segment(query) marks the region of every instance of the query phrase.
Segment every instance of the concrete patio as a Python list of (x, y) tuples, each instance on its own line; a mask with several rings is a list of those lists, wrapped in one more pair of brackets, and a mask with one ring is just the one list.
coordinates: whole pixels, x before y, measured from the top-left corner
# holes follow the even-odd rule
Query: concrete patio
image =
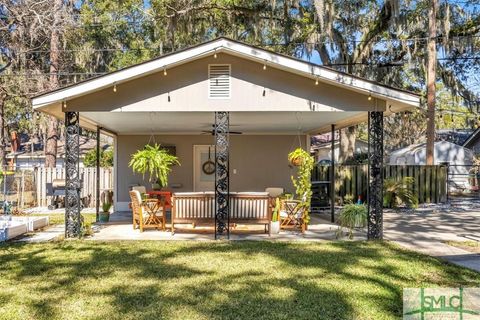
[[(132, 226), (131, 212), (116, 212), (111, 215), (109, 223), (103, 224), (98, 224), (100, 230), (88, 239), (105, 241), (114, 240), (214, 240), (214, 236), (212, 227), (198, 226), (194, 228), (190, 225), (176, 226), (176, 231), (173, 236), (169, 229), (168, 217), (167, 220), (167, 231), (147, 230), (141, 233), (138, 229), (134, 230)], [(311, 218), (311, 222), (307, 231), (303, 234), (299, 231), (287, 230), (270, 236), (264, 232), (264, 225), (238, 225), (230, 235), (230, 240), (292, 240), (315, 241), (336, 240), (335, 233), (338, 227), (336, 224), (329, 222), (327, 214), (314, 214)], [(366, 239), (366, 234), (362, 232), (358, 232), (354, 235), (356, 239)]]

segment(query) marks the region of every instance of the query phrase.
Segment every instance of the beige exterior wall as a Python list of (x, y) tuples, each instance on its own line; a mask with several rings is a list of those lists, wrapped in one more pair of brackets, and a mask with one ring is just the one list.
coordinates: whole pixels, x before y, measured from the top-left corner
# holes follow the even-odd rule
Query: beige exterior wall
[[(288, 191), (294, 191), (290, 178), (295, 171), (288, 166), (287, 154), (294, 148), (298, 147), (298, 137), (287, 135), (232, 135), (230, 139), (230, 191), (263, 191), (267, 187), (283, 187)], [(193, 145), (213, 145), (213, 137), (209, 135), (167, 135), (155, 137), (156, 142), (166, 145), (174, 145), (181, 165), (174, 167), (169, 178), (169, 184), (181, 184), (183, 187), (171, 191), (193, 191)], [(129, 185), (138, 183), (146, 186), (149, 190), (151, 186), (147, 179), (143, 180), (141, 175), (133, 174), (128, 165), (131, 154), (140, 149), (148, 142), (150, 136), (136, 135), (122, 135), (117, 137), (117, 183), (116, 188), (118, 202), (129, 202), (128, 190)], [(303, 144), (306, 140), (306, 136), (301, 136)], [(236, 174), (233, 174), (233, 169), (236, 169)]]
[[(114, 94), (112, 87), (81, 97), (69, 100), (67, 110), (82, 111), (160, 111), (216, 111), (220, 110), (231, 111), (362, 111), (373, 110), (376, 102), (379, 110), (385, 110), (385, 101), (373, 99), (369, 101), (366, 94), (325, 83), (315, 84), (314, 80), (269, 66), (264, 71), (261, 63), (249, 61), (229, 54), (221, 53), (216, 60), (211, 56), (168, 69), (166, 76), (159, 72), (126, 82), (117, 84), (117, 92)], [(231, 99), (208, 99), (208, 64), (231, 64)]]

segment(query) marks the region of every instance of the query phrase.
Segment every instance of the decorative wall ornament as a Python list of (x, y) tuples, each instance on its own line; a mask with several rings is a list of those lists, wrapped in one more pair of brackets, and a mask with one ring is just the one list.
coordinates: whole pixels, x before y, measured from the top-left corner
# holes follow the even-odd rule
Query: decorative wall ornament
[(81, 180), (79, 168), (79, 151), (80, 153), (79, 144), (80, 129), (79, 122), (79, 112), (65, 112), (65, 120), (66, 132), (65, 130), (66, 140), (65, 145), (66, 151), (65, 166), (66, 170), (65, 185), (65, 237), (68, 238), (80, 237), (82, 224), (80, 215), (81, 207), (80, 190), (81, 192)]
[(211, 149), (209, 146), (209, 149), (208, 160), (203, 163), (202, 167), (202, 171), (207, 175), (211, 175), (215, 173), (215, 164), (211, 159)]
[(383, 239), (383, 158), (384, 154), (383, 143), (383, 112), (374, 111), (368, 113), (368, 128), (369, 150), (368, 161), (369, 159), (369, 179), (368, 202), (368, 239)]
[(215, 124), (214, 128), (215, 144), (215, 240), (226, 232), (227, 238), (229, 238), (229, 112), (215, 112)]

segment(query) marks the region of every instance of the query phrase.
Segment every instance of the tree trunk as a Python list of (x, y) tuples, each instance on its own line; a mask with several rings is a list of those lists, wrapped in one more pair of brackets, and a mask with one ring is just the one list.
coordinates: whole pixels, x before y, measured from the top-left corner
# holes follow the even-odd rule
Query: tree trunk
[(356, 127), (351, 127), (345, 128), (339, 131), (340, 135), (339, 139), (340, 143), (339, 152), (339, 163), (345, 163), (349, 158), (353, 157), (355, 147), (356, 133)]
[(431, 0), (429, 11), (429, 36), (427, 50), (428, 50), (427, 67), (427, 107), (428, 111), (427, 128), (426, 165), (434, 165), (434, 150), (435, 128), (435, 107), (436, 85), (435, 86), (436, 78), (436, 61), (437, 63), (436, 54), (437, 56), (436, 47), (436, 16), (437, 0)]
[(5, 133), (5, 121), (4, 114), (6, 95), (2, 93), (0, 95), (0, 170), (3, 172), (6, 161), (6, 152)]
[[(59, 48), (60, 42), (59, 31), (61, 15), (62, 0), (55, 0), (53, 9), (54, 11), (54, 18), (50, 41), (50, 73), (49, 86), (51, 90), (58, 88), (59, 56)], [(47, 138), (45, 152), (45, 167), (56, 167), (58, 134), (58, 121), (54, 116), (50, 116), (48, 121)]]

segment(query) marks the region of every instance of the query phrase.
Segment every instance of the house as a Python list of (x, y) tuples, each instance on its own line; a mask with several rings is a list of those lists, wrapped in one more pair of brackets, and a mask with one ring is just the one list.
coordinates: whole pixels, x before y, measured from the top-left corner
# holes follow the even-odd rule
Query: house
[(454, 143), (458, 145), (464, 145), (467, 139), (471, 136), (474, 131), (475, 130), (467, 129), (439, 129), (435, 131), (435, 141), (446, 141)]
[[(114, 204), (116, 210), (128, 210), (130, 186), (134, 184), (152, 185), (128, 167), (131, 154), (151, 141), (174, 147), (182, 166), (175, 166), (171, 172), (169, 189), (174, 192), (187, 191), (194, 192), (215, 191), (217, 233), (224, 230), (228, 213), (228, 192), (263, 191), (268, 187), (280, 187), (293, 192), (290, 176), (293, 172), (287, 160), (287, 154), (298, 146), (309, 150), (310, 136), (329, 132), (370, 120), (372, 172), (370, 218), (372, 237), (381, 237), (381, 224), (382, 206), (378, 190), (382, 186), (381, 175), (376, 174), (383, 162), (383, 115), (409, 110), (419, 106), (419, 95), (394, 88), (226, 38), (219, 38), (214, 40), (114, 72), (40, 95), (32, 99), (33, 109), (48, 113), (66, 121), (67, 141), (71, 142), (71, 148), (67, 148), (67, 169), (72, 168), (70, 179), (77, 179), (76, 168), (78, 161), (77, 137), (80, 126), (93, 130), (101, 130), (114, 138)], [(201, 170), (207, 158), (216, 162), (216, 174), (210, 175)], [(66, 209), (68, 214), (76, 214), (77, 202), (72, 200), (72, 205)]]
[(478, 128), (470, 134), (465, 140), (462, 145), (466, 148), (471, 149), (475, 155), (480, 154), (480, 128)]
[[(24, 169), (44, 166), (45, 162), (45, 158), (44, 145), (34, 140), (27, 137), (26, 139), (21, 139), (18, 150), (15, 152), (10, 151), (6, 156), (7, 161), (12, 164), (13, 167)], [(97, 144), (95, 139), (92, 139), (85, 136), (79, 136), (79, 147), (80, 167), (83, 167), (83, 161), (86, 154), (90, 151), (95, 149)], [(62, 138), (57, 141), (57, 153), (56, 168), (63, 168), (65, 159), (65, 139)], [(107, 149), (111, 146), (106, 142), (101, 142), (102, 151)]]
[[(314, 155), (316, 163), (327, 165), (331, 163), (332, 150), (331, 145), (331, 141), (329, 142), (315, 142), (317, 143), (312, 142), (311, 147), (311, 151), (312, 155)], [(368, 142), (364, 141), (360, 139), (355, 139), (355, 145), (354, 154), (359, 155), (366, 155), (368, 152)], [(339, 153), (340, 143), (337, 139), (334, 143), (334, 158), (336, 162), (339, 161)]]

